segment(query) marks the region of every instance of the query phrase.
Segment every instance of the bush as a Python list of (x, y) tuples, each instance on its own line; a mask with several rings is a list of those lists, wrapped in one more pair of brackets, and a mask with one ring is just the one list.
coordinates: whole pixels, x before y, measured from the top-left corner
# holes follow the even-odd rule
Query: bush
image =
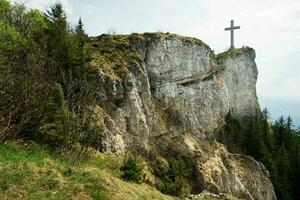
[(166, 174), (163, 175), (161, 179), (162, 181), (161, 190), (165, 193), (177, 196), (182, 197), (189, 193), (190, 193), (191, 187), (189, 184), (190, 175), (190, 171), (184, 160), (181, 156), (174, 156), (170, 158), (169, 158), (168, 162), (169, 164), (169, 168)]
[(128, 181), (132, 181), (137, 183), (141, 183), (143, 179), (143, 166), (142, 161), (140, 157), (132, 154), (128, 154), (130, 155), (126, 156), (122, 166), (120, 169), (122, 173), (123, 173), (121, 177), (125, 180)]

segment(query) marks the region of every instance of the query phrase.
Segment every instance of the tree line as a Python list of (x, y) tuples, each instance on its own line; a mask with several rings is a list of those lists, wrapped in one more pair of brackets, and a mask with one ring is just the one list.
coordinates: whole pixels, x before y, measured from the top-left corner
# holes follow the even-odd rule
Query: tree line
[(90, 54), (85, 47), (88, 38), (84, 30), (83, 22), (80, 18), (74, 28), (67, 21), (67, 17), (61, 3), (56, 3), (44, 13), (38, 10), (28, 9), (22, 4), (13, 4), (6, 0), (0, 0), (0, 99), (0, 140), (18, 137), (34, 139), (47, 143), (54, 147), (59, 147), (69, 152), (80, 144), (80, 148), (90, 146), (93, 141), (101, 139), (101, 131), (92, 123), (93, 113), (91, 106), (97, 99), (93, 85), (89, 83), (89, 77), (91, 73), (86, 64)]
[(220, 132), (217, 137), (219, 141), (227, 145), (227, 146), (231, 152), (240, 153), (252, 156), (257, 160), (263, 163), (270, 173), (272, 182), (278, 199), (282, 199), (287, 200), (298, 199), (300, 195), (300, 131), (293, 128), (293, 121), (291, 117), (286, 117), (288, 118), (281, 117), (273, 123), (269, 123), (270, 115), (266, 108), (256, 116), (247, 120), (247, 122), (238, 120), (229, 113), (226, 118), (226, 125)]

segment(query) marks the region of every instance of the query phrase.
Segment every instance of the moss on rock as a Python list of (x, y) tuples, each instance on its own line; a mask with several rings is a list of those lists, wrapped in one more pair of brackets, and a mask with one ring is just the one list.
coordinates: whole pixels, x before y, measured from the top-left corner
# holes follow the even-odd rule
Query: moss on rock
[(90, 55), (90, 60), (89, 65), (92, 69), (99, 70), (99, 69), (103, 72), (105, 76), (113, 80), (121, 81), (124, 73), (128, 72), (131, 67), (139, 67), (142, 61), (142, 57), (138, 49), (139, 45), (145, 46), (147, 42), (152, 41), (166, 39), (172, 39), (177, 38), (184, 43), (192, 45), (204, 45), (208, 47), (208, 45), (196, 38), (182, 36), (175, 34), (166, 33), (158, 32), (153, 33), (145, 33), (141, 34), (135, 33), (128, 35), (112, 35), (104, 34), (100, 36), (90, 38), (86, 48)]
[(132, 42), (137, 40), (141, 41), (144, 39), (138, 35), (133, 34), (131, 35), (109, 35), (105, 34), (98, 37), (90, 38), (87, 48), (91, 55), (91, 60), (89, 64), (91, 68), (96, 69), (101, 69), (105, 76), (113, 80), (121, 80), (122, 74), (128, 72), (130, 67), (139, 67), (141, 61), (141, 57), (138, 51), (134, 46)]
[(232, 57), (247, 53), (248, 52), (253, 51), (253, 49), (249, 47), (241, 47), (243, 48), (231, 49), (225, 52), (218, 54), (216, 57), (219, 63), (228, 58), (228, 57)]
[(181, 40), (182, 42), (191, 44), (196, 45), (204, 45), (208, 47), (208, 45), (204, 43), (204, 42), (199, 39), (193, 37), (189, 37), (183, 36), (176, 34), (172, 34), (168, 32), (165, 33), (161, 32), (155, 32), (151, 33), (147, 32), (149, 33), (143, 33), (142, 36), (146, 38), (159, 39), (170, 39), (177, 38)]

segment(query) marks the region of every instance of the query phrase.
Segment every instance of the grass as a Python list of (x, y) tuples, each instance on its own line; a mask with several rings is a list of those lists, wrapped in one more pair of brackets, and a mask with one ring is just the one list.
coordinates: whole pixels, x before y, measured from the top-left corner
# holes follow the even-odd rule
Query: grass
[(89, 49), (91, 56), (90, 67), (94, 69), (101, 69), (105, 76), (113, 80), (121, 81), (122, 74), (128, 71), (130, 67), (139, 67), (141, 62), (141, 57), (137, 49), (133, 46), (133, 41), (141, 41), (144, 39), (138, 35), (134, 34), (130, 35), (107, 35), (105, 34), (98, 37), (90, 39), (87, 48)]
[(243, 47), (241, 48), (231, 49), (225, 52), (218, 54), (217, 57), (218, 62), (221, 62), (225, 60), (226, 58), (231, 57), (237, 56), (249, 51), (253, 50), (252, 48), (248, 47)]
[(112, 199), (110, 200), (125, 199), (174, 199), (164, 195), (148, 185), (144, 184), (137, 184), (124, 181), (120, 179), (121, 174), (119, 169), (122, 163), (122, 159), (117, 157), (98, 153), (85, 162), (71, 168), (69, 167), (68, 162), (52, 155), (43, 147), (33, 142), (21, 143), (13, 141), (0, 144), (0, 199), (14, 199), (37, 200), (49, 199), (56, 200), (72, 199), (79, 200), (88, 200), (92, 199), (99, 200)]

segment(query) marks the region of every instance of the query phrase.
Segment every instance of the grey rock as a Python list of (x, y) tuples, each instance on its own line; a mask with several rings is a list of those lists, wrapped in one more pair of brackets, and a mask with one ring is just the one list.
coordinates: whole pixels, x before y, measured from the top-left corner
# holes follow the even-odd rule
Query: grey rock
[(201, 176), (202, 188), (217, 195), (224, 193), (244, 199), (272, 200), (276, 198), (267, 170), (259, 163), (250, 157), (229, 153), (223, 145), (211, 141), (215, 133), (219, 131), (225, 123), (224, 118), (230, 112), (235, 116), (241, 119), (256, 115), (259, 110), (259, 106), (256, 94), (257, 68), (255, 62), (255, 50), (248, 48), (241, 49), (240, 53), (218, 58), (209, 47), (200, 41), (175, 35), (167, 34), (157, 37), (145, 33), (142, 40), (131, 42), (140, 55), (141, 61), (137, 66), (133, 66), (123, 75), (121, 80), (109, 80), (100, 70), (95, 81), (98, 87), (99, 100), (98, 105), (101, 109), (98, 122), (102, 128), (105, 136), (102, 142), (107, 151), (121, 154), (133, 148), (137, 150), (150, 151), (152, 147), (157, 147), (164, 137), (168, 141), (166, 145), (172, 145), (176, 150), (193, 159)]

